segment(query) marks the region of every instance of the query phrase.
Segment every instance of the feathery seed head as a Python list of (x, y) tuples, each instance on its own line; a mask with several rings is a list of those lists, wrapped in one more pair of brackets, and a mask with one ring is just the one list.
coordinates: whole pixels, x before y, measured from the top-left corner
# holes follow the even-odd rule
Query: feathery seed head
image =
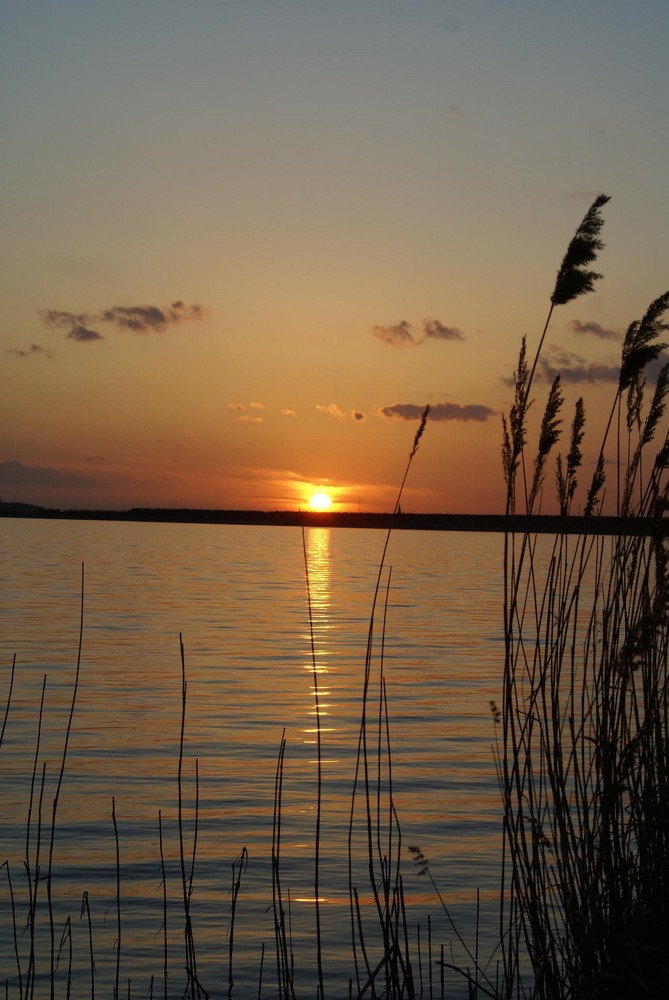
[(431, 407), (428, 403), (423, 411), (418, 429), (414, 438), (412, 450), (410, 454), (411, 459), (416, 454), (420, 440), (424, 432), (428, 416), (431, 409)]
[(655, 360), (668, 345), (663, 342), (652, 342), (669, 329), (669, 325), (663, 321), (663, 315), (669, 307), (669, 290), (652, 302), (641, 321), (635, 321), (629, 326), (623, 342), (621, 367), (619, 381), (619, 388), (621, 392), (629, 388), (634, 380), (651, 361)]
[(594, 261), (604, 245), (599, 236), (603, 223), (600, 209), (610, 200), (609, 196), (602, 194), (597, 197), (582, 220), (568, 247), (558, 272), (551, 300), (554, 305), (566, 304), (581, 295), (590, 292), (601, 275), (597, 272), (586, 270), (586, 266)]

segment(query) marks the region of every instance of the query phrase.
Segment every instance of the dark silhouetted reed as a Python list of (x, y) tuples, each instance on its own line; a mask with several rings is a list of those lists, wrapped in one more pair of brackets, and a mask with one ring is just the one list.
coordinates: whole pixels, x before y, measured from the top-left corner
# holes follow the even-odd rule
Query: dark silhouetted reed
[[(623, 343), (620, 376), (585, 503), (585, 517), (594, 518), (602, 505), (611, 427), (627, 396), (627, 441), (621, 445), (619, 417), (613, 460), (617, 514), (648, 521), (648, 531), (634, 535), (557, 534), (546, 553), (535, 535), (506, 533), (504, 561), (504, 692), (496, 756), (504, 807), (505, 849), (500, 931), (504, 970), (503, 997), (578, 998), (658, 997), (669, 991), (669, 752), (667, 668), (669, 618), (666, 523), (660, 519), (667, 506), (667, 436), (656, 445), (667, 392), (667, 366), (661, 370), (651, 401), (646, 401), (644, 372), (667, 345), (660, 341), (669, 294), (653, 301), (642, 320), (631, 324)], [(531, 369), (523, 342), (515, 378), (515, 401), (503, 425), (502, 456), (509, 514), (516, 509), (518, 492), (524, 495), (526, 513), (535, 511), (546, 461), (559, 436), (560, 392), (557, 378), (549, 392), (529, 488), (526, 481), (529, 398), (546, 330), (546, 322)], [(594, 202), (569, 246), (548, 310), (590, 291), (598, 275), (581, 270), (600, 250), (602, 196)], [(569, 515), (576, 492), (586, 420), (583, 399), (577, 401), (566, 464), (558, 457), (556, 476), (559, 511)]]

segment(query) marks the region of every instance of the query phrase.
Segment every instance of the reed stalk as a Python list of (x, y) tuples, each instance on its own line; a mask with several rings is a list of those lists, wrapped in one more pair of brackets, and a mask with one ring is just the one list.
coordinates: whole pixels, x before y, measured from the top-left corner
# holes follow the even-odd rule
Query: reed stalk
[(16, 656), (14, 655), (12, 659), (12, 663), (7, 694), (5, 700), (5, 709), (4, 711), (2, 727), (0, 731), (0, 748), (4, 739), (4, 736), (11, 705), (16, 666)]
[(232, 997), (234, 983), (233, 968), (235, 921), (238, 896), (241, 888), (241, 880), (246, 871), (248, 864), (248, 851), (244, 846), (240, 854), (232, 865), (231, 906), (231, 914), (229, 934), (228, 965), (228, 991), (227, 996)]
[(265, 942), (262, 942), (261, 949), (260, 963), (259, 964), (258, 1000), (261, 1000), (262, 996), (262, 988), (264, 965), (265, 946)]
[(55, 998), (55, 933), (52, 892), (53, 858), (54, 853), (56, 822), (60, 796), (63, 780), (79, 684), (84, 627), (85, 570), (82, 562), (81, 570), (79, 633), (75, 677), (72, 690), (72, 695), (61, 760), (59, 773), (52, 805), (52, 811), (46, 881), (51, 945), (51, 965), (50, 990), (51, 1000)]
[(286, 741), (284, 729), (281, 739), (276, 767), (272, 835), (272, 905), (274, 920), (277, 970), (277, 982), (280, 998), (294, 998), (293, 970), (289, 942), (289, 932), (287, 927), (281, 881), (280, 860), (281, 851), (282, 797)]
[(28, 963), (27, 984), (28, 995), (32, 996), (34, 988), (35, 964), (35, 929), (37, 906), (37, 899), (42, 825), (41, 821), (42, 813), (42, 801), (44, 789), (46, 769), (46, 764), (43, 765), (40, 790), (34, 864), (31, 868), (30, 853), (30, 848), (35, 787), (41, 741), (45, 697), (47, 678), (45, 674), (43, 681), (39, 709), (35, 751), (30, 788), (30, 793), (26, 826), (26, 836), (24, 865), (28, 883), (29, 899), (28, 919), (30, 947)]
[[(385, 586), (386, 610), (382, 618), (380, 645), (379, 706), (376, 735), (377, 777), (375, 794), (371, 776), (371, 750), (368, 740), (369, 727), (368, 708), (376, 644), (377, 614), (391, 533), (389, 528), (385, 538), (373, 593), (366, 644), (360, 721), (348, 827), (348, 874), (351, 941), (358, 996), (370, 989), (376, 996), (374, 983), (380, 971), (384, 972), (387, 996), (401, 995), (397, 992), (400, 988), (396, 967), (404, 945), (399, 942), (397, 931), (400, 897), (397, 879), (391, 890), (392, 829), (396, 821), (391, 787), (388, 800), (389, 816), (387, 827), (390, 840), (387, 854), (381, 847), (381, 777), (381, 732), (384, 707), (383, 690), (383, 651), (389, 578)], [(362, 785), (363, 811), (366, 830), (368, 878), (381, 935), (383, 957), (373, 971), (370, 967), (358, 892), (353, 875), (354, 846), (353, 835), (358, 787)], [(430, 408), (426, 405), (420, 420), (398, 492), (393, 513), (398, 513), (410, 469), (425, 430)], [(404, 995), (414, 997), (413, 984), (409, 970)], [(365, 967), (366, 979), (363, 983), (358, 956), (359, 952)], [(407, 971), (411, 968), (407, 953), (405, 964)], [(380, 868), (377, 876), (376, 863)]]
[(193, 844), (190, 853), (190, 868), (187, 872), (184, 820), (183, 791), (183, 774), (187, 697), (187, 686), (184, 640), (180, 633), (179, 638), (182, 683), (181, 690), (181, 714), (177, 782), (178, 805), (179, 859), (180, 866), (182, 897), (184, 916), (184, 936), (186, 971), (188, 978), (187, 991), (193, 1000), (200, 996), (209, 996), (200, 983), (198, 977), (196, 952), (191, 913), (191, 899), (194, 888), (194, 873), (197, 849), (199, 810), (199, 767), (197, 758), (195, 762), (195, 798), (193, 832)]
[(88, 891), (84, 891), (82, 897), (82, 901), (80, 917), (82, 918), (86, 915), (87, 922), (89, 953), (90, 971), (91, 975), (90, 986), (90, 992), (91, 1000), (95, 1000), (95, 974), (96, 970), (94, 958), (93, 939), (92, 923), (90, 907), (89, 895)]
[(7, 881), (10, 899), (10, 903), (12, 919), (12, 929), (15, 959), (16, 961), (20, 1000), (23, 1000), (23, 980), (20, 957), (17, 922), (16, 905), (9, 863), (6, 859), (0, 866), (0, 868), (6, 868)]
[(163, 935), (163, 994), (164, 1000), (167, 1000), (168, 990), (168, 917), (167, 894), (167, 882), (164, 849), (164, 844), (162, 820), (162, 810), (159, 810), (158, 816), (159, 834), (159, 844), (162, 894), (163, 918), (163, 923), (162, 927)]
[(122, 946), (121, 889), (120, 841), (119, 843), (118, 827), (116, 816), (115, 799), (112, 797), (112, 820), (114, 833), (115, 853), (116, 893), (117, 935), (115, 944), (116, 958), (116, 968), (114, 994), (114, 1000), (120, 1000), (119, 988), (120, 978), (120, 969)]

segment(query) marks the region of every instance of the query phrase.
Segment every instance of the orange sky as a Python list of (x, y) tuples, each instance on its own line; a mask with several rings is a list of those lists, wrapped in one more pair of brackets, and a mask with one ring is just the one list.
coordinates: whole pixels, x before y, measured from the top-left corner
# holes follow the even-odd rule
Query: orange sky
[[(503, 508), (500, 422), (523, 333), (532, 352), (543, 325), (557, 268), (569, 240), (595, 193), (610, 193), (597, 290), (554, 313), (535, 393), (539, 411), (551, 369), (565, 372), (567, 422), (576, 396), (587, 400), (585, 482), (614, 387), (622, 333), (667, 286), (665, 213), (667, 153), (665, 44), (669, 20), (665, 2), (644, 2), (644, 12), (599, 0), (587, 4), (397, 3), (375, 0), (184, 3), (146, 0), (140, 5), (111, 5), (95, 0), (4, 5), (0, 34), (4, 140), (2, 288), (4, 298), (0, 497), (60, 507), (170, 506), (277, 509), (305, 507), (312, 492), (327, 488), (335, 509), (391, 510), (423, 406), (434, 408), (405, 492), (403, 510), (495, 513)], [(542, 508), (555, 509), (550, 471)]]

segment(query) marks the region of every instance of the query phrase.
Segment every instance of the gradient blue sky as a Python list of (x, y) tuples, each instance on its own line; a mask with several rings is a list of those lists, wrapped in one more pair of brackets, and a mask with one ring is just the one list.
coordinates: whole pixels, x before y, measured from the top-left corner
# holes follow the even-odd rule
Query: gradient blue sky
[(0, 431), (0, 497), (67, 507), (182, 506), (281, 509), (303, 507), (314, 489), (329, 488), (337, 509), (390, 510), (416, 428), (416, 407), (434, 406), (402, 507), (422, 511), (494, 511), (501, 510), (500, 423), (522, 334), (536, 344), (561, 257), (576, 226), (597, 192), (609, 193), (597, 291), (555, 312), (547, 340), (549, 357), (567, 372), (569, 401), (584, 393), (592, 449), (611, 397), (622, 333), (669, 284), (666, 251), (669, 76), (666, 63), (669, 11), (666, 0), (563, 2), (397, 0), (196, 0), (186, 3), (169, 0), (0, 0), (2, 149), (2, 419)]

